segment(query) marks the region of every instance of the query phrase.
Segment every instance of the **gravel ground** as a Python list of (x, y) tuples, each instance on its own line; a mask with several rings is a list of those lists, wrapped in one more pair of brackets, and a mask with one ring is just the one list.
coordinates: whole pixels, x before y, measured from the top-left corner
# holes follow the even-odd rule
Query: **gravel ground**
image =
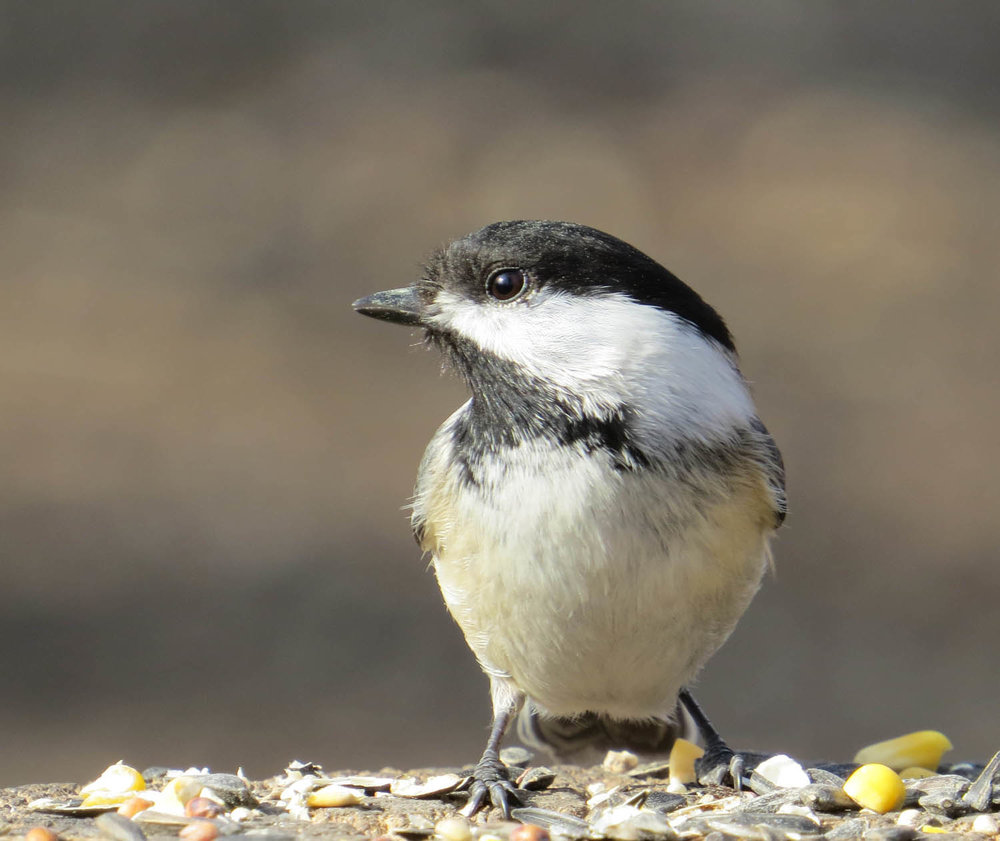
[[(704, 838), (714, 841), (809, 841), (813, 839), (881, 841), (944, 841), (953, 834), (973, 838), (996, 837), (1000, 806), (1000, 781), (994, 760), (984, 774), (984, 763), (942, 767), (936, 776), (908, 782), (903, 807), (882, 815), (856, 806), (839, 791), (830, 772), (810, 771), (811, 785), (798, 789), (777, 789), (764, 780), (752, 778), (754, 791), (737, 792), (722, 786), (689, 785), (683, 794), (668, 792), (664, 765), (641, 767), (615, 774), (600, 766), (585, 768), (563, 766), (531, 771), (534, 784), (545, 789), (525, 793), (527, 811), (514, 810), (521, 823), (540, 825), (558, 838), (609, 838), (621, 841)], [(302, 838), (345, 839), (388, 835), (402, 839), (428, 838), (442, 819), (455, 817), (466, 796), (455, 787), (464, 769), (382, 769), (376, 772), (324, 771), (315, 766), (295, 763), (280, 776), (249, 782), (228, 774), (203, 778), (225, 803), (225, 815), (212, 822), (219, 835), (239, 835), (266, 841)], [(148, 812), (132, 821), (100, 818), (101, 808), (80, 814), (80, 784), (52, 783), (0, 789), (0, 834), (19, 839), (35, 827), (45, 827), (66, 841), (96, 838), (121, 841), (174, 837), (196, 819), (165, 815), (151, 819)], [(504, 822), (495, 810), (479, 814), (468, 827), (451, 821), (442, 841), (507, 841), (518, 822)], [(354, 786), (348, 794), (358, 802), (340, 807), (310, 808), (305, 798), (331, 780)], [(402, 777), (422, 782), (439, 778), (424, 797), (402, 796), (384, 790), (406, 791)], [(143, 772), (150, 790), (162, 790), (171, 777), (163, 768)], [(52, 809), (73, 809), (77, 803), (77, 814), (56, 814)], [(519, 830), (513, 841), (527, 841)]]

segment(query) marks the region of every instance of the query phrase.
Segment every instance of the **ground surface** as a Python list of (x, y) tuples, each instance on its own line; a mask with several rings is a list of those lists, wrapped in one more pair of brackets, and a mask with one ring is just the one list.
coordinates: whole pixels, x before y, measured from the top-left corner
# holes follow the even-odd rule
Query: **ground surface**
[[(965, 772), (967, 781), (952, 773), (908, 784), (904, 808), (882, 815), (831, 799), (835, 786), (814, 784), (807, 789), (763, 791), (767, 785), (757, 784), (758, 793), (717, 786), (691, 785), (683, 795), (668, 793), (663, 766), (613, 773), (604, 768), (553, 767), (550, 774), (535, 772), (536, 783), (546, 788), (525, 794), (527, 813), (514, 813), (522, 822), (544, 825), (553, 835), (571, 838), (611, 838), (623, 841), (708, 837), (716, 841), (739, 838), (749, 841), (806, 841), (823, 838), (839, 841), (860, 838), (869, 841), (910, 841), (958, 833), (970, 837), (996, 836), (995, 820), (1000, 809), (1000, 793), (988, 785), (985, 799), (975, 809), (963, 797), (984, 766), (968, 765), (942, 769)], [(422, 782), (446, 774), (463, 774), (461, 769), (378, 770), (361, 779), (358, 772), (328, 772), (306, 766), (266, 780), (244, 781), (231, 777), (243, 791), (225, 798), (230, 807), (217, 824), (220, 835), (240, 835), (260, 839), (342, 839), (390, 835), (403, 838), (429, 838), (440, 820), (455, 816), (467, 797), (462, 791), (438, 792), (421, 798), (398, 796), (387, 791), (391, 781), (409, 777)], [(99, 821), (96, 814), (57, 814), (51, 810), (80, 804), (80, 784), (52, 783), (0, 789), (0, 834), (19, 839), (34, 827), (46, 827), (66, 841), (96, 838), (141, 841), (137, 828), (148, 838), (173, 837), (192, 819), (177, 816), (135, 821), (124, 830)], [(334, 808), (308, 808), (302, 797), (331, 779), (355, 779), (358, 803)], [(477, 815), (470, 827), (476, 836), (493, 835), (505, 840), (515, 826), (495, 810)], [(162, 789), (168, 780), (162, 770), (147, 774), (150, 790)], [(232, 797), (247, 805), (234, 814)], [(296, 784), (301, 798), (289, 795)]]

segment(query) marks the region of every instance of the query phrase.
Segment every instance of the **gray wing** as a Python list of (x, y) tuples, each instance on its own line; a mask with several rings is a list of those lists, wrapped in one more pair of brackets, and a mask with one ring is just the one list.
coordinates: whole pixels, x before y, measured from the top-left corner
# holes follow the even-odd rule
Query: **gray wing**
[(782, 456), (774, 440), (763, 423), (755, 417), (750, 426), (758, 438), (759, 450), (762, 456), (761, 465), (764, 470), (768, 485), (771, 490), (775, 509), (775, 528), (779, 527), (784, 521), (787, 513), (787, 505), (785, 487), (785, 471)]

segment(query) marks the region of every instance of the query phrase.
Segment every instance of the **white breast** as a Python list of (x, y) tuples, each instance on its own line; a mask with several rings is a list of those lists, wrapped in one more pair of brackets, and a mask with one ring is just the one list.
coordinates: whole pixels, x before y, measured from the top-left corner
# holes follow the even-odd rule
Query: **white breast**
[(710, 472), (691, 474), (684, 483), (666, 480), (655, 471), (615, 472), (609, 458), (538, 441), (502, 452), (483, 463), (481, 487), (463, 483), (452, 459), (450, 430), (457, 412), (432, 441), (421, 468), (414, 518), (425, 523), (424, 545), (431, 553), (445, 601), (484, 668), (493, 677), (510, 682), (545, 710), (562, 716), (591, 711), (632, 719), (670, 712), (677, 693), (725, 639), (757, 589), (768, 560), (768, 540), (773, 518), (769, 493), (762, 478), (751, 468), (724, 479)]

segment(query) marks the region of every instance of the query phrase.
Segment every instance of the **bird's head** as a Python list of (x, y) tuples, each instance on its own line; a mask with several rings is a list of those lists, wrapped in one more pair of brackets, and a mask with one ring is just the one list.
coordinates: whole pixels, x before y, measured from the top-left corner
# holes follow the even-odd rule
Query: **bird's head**
[(499, 399), (499, 394), (534, 396), (536, 408), (557, 405), (560, 411), (582, 416), (604, 416), (644, 405), (673, 402), (673, 416), (700, 409), (699, 390), (739, 393), (738, 415), (744, 416), (748, 402), (736, 365), (733, 341), (722, 318), (697, 293), (660, 264), (627, 243), (595, 229), (572, 223), (548, 221), (511, 221), (494, 223), (449, 244), (431, 257), (421, 280), (408, 287), (377, 293), (354, 302), (355, 310), (371, 317), (422, 328), (468, 382), (476, 400)]

